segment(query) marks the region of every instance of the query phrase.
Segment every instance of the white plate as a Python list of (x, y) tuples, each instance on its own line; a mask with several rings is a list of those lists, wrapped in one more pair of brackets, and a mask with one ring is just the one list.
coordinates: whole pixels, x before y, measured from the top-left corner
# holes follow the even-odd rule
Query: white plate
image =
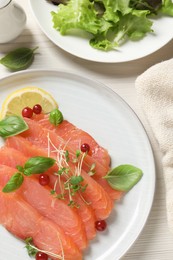
[[(115, 93), (108, 88), (99, 83), (76, 75), (63, 72), (51, 71), (29, 71), (14, 74), (6, 78), (0, 80), (0, 87), (1, 91), (0, 100), (1, 103), (9, 93), (17, 89), (28, 86), (37, 86), (50, 92), (57, 100), (65, 118), (92, 135), (100, 144), (108, 149), (112, 159), (112, 166), (114, 167), (120, 164), (132, 164), (142, 169), (144, 174), (141, 180), (130, 192), (126, 194), (122, 202), (116, 204), (115, 208), (108, 221), (108, 228), (106, 232), (98, 233), (97, 238), (91, 242), (90, 246), (84, 257), (85, 260), (116, 260), (123, 256), (138, 237), (147, 220), (152, 204), (155, 187), (155, 167), (151, 147), (145, 131), (136, 115), (126, 103)], [(1, 245), (0, 250), (1, 259), (25, 260), (30, 259), (25, 251), (23, 243), (13, 237), (1, 227), (0, 234)]]
[(72, 36), (63, 36), (57, 31), (53, 27), (52, 18), (50, 13), (53, 9), (53, 11), (57, 11), (57, 6), (47, 2), (46, 0), (30, 0), (30, 4), (34, 14), (42, 30), (52, 42), (67, 52), (80, 58), (92, 61), (109, 63), (113, 63), (124, 62), (133, 60), (141, 58), (150, 54), (154, 52), (159, 49), (171, 40), (173, 36), (173, 31), (169, 28), (173, 28), (173, 18), (169, 17), (164, 17), (154, 20), (153, 28), (154, 32), (149, 34), (143, 39), (139, 41), (135, 42), (129, 41), (122, 46), (115, 50), (108, 52), (100, 51), (95, 49), (90, 46), (87, 38), (78, 37)]

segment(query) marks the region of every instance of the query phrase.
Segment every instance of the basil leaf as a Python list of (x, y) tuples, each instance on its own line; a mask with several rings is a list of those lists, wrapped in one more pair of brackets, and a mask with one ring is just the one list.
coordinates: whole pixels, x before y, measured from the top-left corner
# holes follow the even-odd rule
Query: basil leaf
[(0, 63), (8, 68), (13, 71), (16, 71), (25, 69), (30, 66), (34, 58), (34, 51), (39, 47), (37, 47), (33, 49), (22, 47), (24, 48), (19, 48), (12, 51), (7, 54), (7, 55), (0, 59)]
[(23, 173), (24, 172), (24, 168), (22, 166), (18, 165), (17, 164), (16, 168), (18, 171)]
[(141, 178), (143, 174), (141, 169), (138, 168), (132, 165), (121, 165), (113, 169), (104, 177), (108, 182), (110, 186), (114, 189), (122, 191), (129, 191)]
[(54, 159), (48, 157), (36, 156), (31, 158), (25, 163), (24, 168), (24, 174), (28, 176), (32, 175), (33, 174), (37, 174), (42, 173), (49, 169), (50, 167), (54, 165), (55, 161)]
[(10, 116), (0, 121), (0, 136), (5, 138), (8, 137), (16, 135), (28, 129), (28, 125), (26, 123), (21, 117), (17, 116)]
[(63, 116), (60, 110), (59, 109), (55, 109), (51, 111), (49, 117), (49, 119), (50, 123), (56, 126), (60, 124), (63, 120)]
[(14, 174), (7, 183), (4, 187), (2, 191), (5, 193), (7, 193), (17, 190), (22, 184), (24, 180), (24, 178), (22, 174), (18, 172)]

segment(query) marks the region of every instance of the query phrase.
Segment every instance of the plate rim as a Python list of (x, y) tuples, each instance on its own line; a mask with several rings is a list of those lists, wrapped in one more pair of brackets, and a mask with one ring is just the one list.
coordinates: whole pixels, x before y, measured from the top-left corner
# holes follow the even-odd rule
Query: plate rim
[[(117, 97), (130, 111), (133, 114), (140, 125), (141, 129), (144, 133), (147, 141), (148, 142), (147, 146), (150, 151), (150, 156), (152, 164), (150, 166), (153, 173), (152, 176), (153, 183), (152, 181), (152, 193), (150, 197), (150, 203), (148, 203), (147, 211), (144, 218), (143, 219), (142, 224), (135, 233), (134, 239), (127, 245), (125, 250), (124, 251), (124, 252), (119, 255), (118, 259), (122, 258), (134, 244), (141, 234), (142, 231), (146, 225), (153, 206), (154, 199), (156, 188), (156, 168), (154, 154), (151, 142), (148, 135), (146, 130), (141, 120), (138, 116), (137, 114), (125, 100), (117, 93), (112, 89), (110, 88), (105, 84), (100, 82), (100, 81), (76, 74), (77, 73), (66, 71), (67, 70), (47, 69), (31, 69), (27, 71), (21, 71), (15, 72), (12, 74), (0, 78), (0, 83), (6, 80), (7, 80), (18, 77), (31, 74), (31, 76), (34, 72), (38, 78), (37, 74), (40, 73), (44, 75), (49, 76), (48, 74), (60, 74), (66, 75), (70, 78), (84, 80), (88, 82), (95, 83), (97, 88), (101, 87), (104, 91), (104, 89), (110, 93), (111, 93)], [(109, 257), (113, 250), (113, 246), (108, 250), (111, 252), (109, 252), (102, 257)], [(100, 257), (96, 259), (98, 260), (103, 260), (106, 259), (101, 257), (103, 256), (98, 256)], [(117, 257), (116, 259), (113, 260), (117, 260)]]

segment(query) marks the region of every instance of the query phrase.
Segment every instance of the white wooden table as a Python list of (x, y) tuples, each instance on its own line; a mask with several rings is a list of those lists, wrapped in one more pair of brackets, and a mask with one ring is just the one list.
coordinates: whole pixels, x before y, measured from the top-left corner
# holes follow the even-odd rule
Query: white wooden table
[[(138, 103), (137, 102), (134, 84), (136, 77), (151, 66), (159, 62), (173, 57), (173, 40), (161, 49), (149, 56), (135, 61), (128, 62), (117, 64), (102, 64), (83, 60), (68, 54), (53, 44), (42, 32), (38, 26), (30, 9), (29, 2), (26, 0), (16, 0), (25, 10), (27, 17), (27, 24), (21, 36), (11, 43), (0, 45), (0, 58), (9, 51), (19, 47), (32, 47), (39, 46), (39, 54), (37, 54), (33, 63), (29, 69), (54, 69), (72, 72), (97, 80), (105, 84), (119, 94), (132, 108), (137, 114), (146, 128), (149, 137), (153, 148), (155, 158), (157, 179), (155, 197), (152, 209), (146, 225), (135, 243), (123, 258), (125, 260), (173, 260), (173, 236), (168, 229), (166, 219), (164, 182), (162, 172), (160, 152), (157, 144), (153, 136), (149, 126), (143, 117)], [(0, 78), (12, 74), (6, 68), (0, 65)], [(11, 260), (9, 259), (2, 259), (5, 260)]]

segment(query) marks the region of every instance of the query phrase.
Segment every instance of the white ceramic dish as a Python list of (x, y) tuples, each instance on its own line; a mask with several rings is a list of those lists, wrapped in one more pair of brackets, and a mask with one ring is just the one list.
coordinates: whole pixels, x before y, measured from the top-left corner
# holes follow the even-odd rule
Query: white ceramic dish
[(52, 10), (56, 11), (58, 7), (50, 3), (45, 0), (29, 0), (34, 15), (36, 19), (42, 30), (52, 42), (65, 51), (80, 58), (92, 61), (109, 63), (113, 63), (124, 62), (133, 60), (141, 58), (150, 54), (156, 51), (162, 47), (166, 44), (172, 39), (173, 35), (171, 28), (173, 28), (173, 18), (168, 17), (164, 17), (154, 20), (153, 29), (155, 33), (148, 34), (145, 38), (140, 41), (134, 42), (129, 41), (125, 44), (116, 50), (108, 52), (99, 51), (93, 48), (89, 45), (88, 39), (80, 37), (70, 36), (63, 36), (57, 31), (53, 27), (52, 18), (50, 13)]
[[(98, 234), (96, 239), (92, 241), (90, 246), (84, 257), (85, 260), (116, 260), (123, 256), (138, 237), (146, 222), (152, 205), (155, 186), (155, 169), (152, 151), (149, 141), (144, 129), (136, 115), (131, 109), (118, 95), (108, 88), (101, 84), (82, 77), (64, 72), (52, 71), (34, 71), (30, 71), (17, 73), (0, 80), (0, 88), (1, 90), (0, 103), (5, 99), (8, 94), (16, 89), (28, 86), (38, 86), (50, 92), (57, 100), (64, 117), (80, 128), (88, 132), (103, 146), (107, 148), (111, 156), (113, 167), (125, 163), (132, 164), (142, 169), (144, 174), (141, 180), (124, 198), (120, 203), (117, 203), (113, 212), (108, 221), (108, 227), (107, 231)], [(24, 244), (15, 238), (1, 227), (0, 229), (1, 253), (1, 259), (25, 260), (30, 259), (24, 248)]]

